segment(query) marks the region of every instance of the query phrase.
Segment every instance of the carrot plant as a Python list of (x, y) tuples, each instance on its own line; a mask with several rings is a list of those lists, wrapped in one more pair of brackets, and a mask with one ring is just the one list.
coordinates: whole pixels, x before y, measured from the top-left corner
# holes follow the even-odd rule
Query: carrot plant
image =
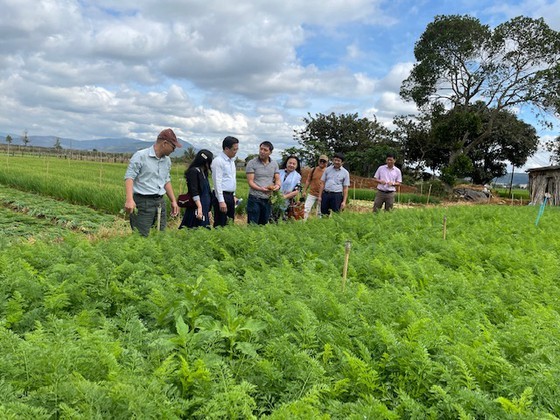
[[(555, 231), (560, 219), (558, 211), (547, 208), (538, 227), (534, 227), (535, 207), (486, 206), (421, 209), (374, 214), (338, 214), (329, 218), (262, 226), (231, 226), (224, 229), (154, 232), (149, 238), (131, 236), (92, 242), (71, 235), (60, 243), (12, 244), (0, 253), (0, 413), (2, 417), (85, 418), (553, 418), (560, 413), (560, 332), (559, 241)], [(346, 288), (340, 287), (346, 240), (352, 243)], [(447, 217), (447, 237), (442, 239), (442, 217)]]

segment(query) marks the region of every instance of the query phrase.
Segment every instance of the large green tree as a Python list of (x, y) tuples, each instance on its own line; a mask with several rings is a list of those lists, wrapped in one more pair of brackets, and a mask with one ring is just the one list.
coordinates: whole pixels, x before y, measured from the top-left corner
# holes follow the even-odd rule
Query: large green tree
[[(422, 117), (413, 120), (402, 117), (395, 120), (397, 131), (406, 151), (405, 160), (421, 169), (426, 167), (441, 172), (446, 182), (452, 183), (455, 177), (471, 177), (474, 183), (483, 184), (506, 173), (507, 161), (519, 167), (538, 149), (539, 138), (534, 127), (521, 120), (509, 110), (498, 110), (487, 108), (481, 101), (471, 106), (458, 108), (447, 111), (441, 109), (432, 111), (429, 122)], [(470, 139), (457, 141), (465, 132), (471, 133), (471, 139), (476, 139), (479, 134), (487, 131), (490, 124), (493, 124), (490, 133), (474, 148), (468, 148)], [(450, 157), (461, 148), (463, 152), (450, 163)]]
[(332, 113), (327, 115), (319, 113), (314, 116), (309, 115), (303, 119), (306, 125), (302, 130), (295, 130), (294, 137), (303, 148), (296, 150), (306, 163), (313, 164), (321, 153), (328, 154), (331, 158), (334, 153), (340, 152), (345, 154), (345, 167), (357, 175), (369, 176), (380, 162), (384, 162), (384, 154), (390, 149), (394, 150), (398, 145), (393, 139), (391, 131), (379, 124), (376, 119), (359, 118), (357, 114), (338, 114)]
[(549, 28), (543, 19), (517, 17), (499, 25), (493, 31), (474, 17), (453, 15), (449, 16), (438, 16), (429, 24), (417, 43), (414, 51), (417, 62), (401, 87), (401, 96), (406, 100), (414, 101), (425, 114), (441, 108), (456, 111), (448, 117), (456, 119), (457, 125), (453, 127), (453, 137), (448, 132), (444, 138), (439, 138), (432, 132), (430, 147), (441, 146), (443, 142), (452, 142), (454, 147), (447, 147), (449, 154), (445, 156), (444, 170), (452, 171), (464, 157), (481, 152), (491, 136), (496, 137), (495, 126), (505, 110), (527, 107), (534, 111), (539, 121), (549, 125), (548, 115), (560, 112), (560, 33)]

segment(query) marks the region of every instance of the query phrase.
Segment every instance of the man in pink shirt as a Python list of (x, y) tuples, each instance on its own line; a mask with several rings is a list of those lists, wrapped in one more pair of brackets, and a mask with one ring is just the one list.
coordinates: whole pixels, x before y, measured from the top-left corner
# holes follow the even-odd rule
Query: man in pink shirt
[(402, 183), (402, 175), (400, 169), (394, 166), (395, 162), (395, 157), (393, 153), (388, 153), (386, 159), (386, 164), (379, 167), (374, 176), (374, 180), (378, 182), (376, 196), (374, 201), (373, 210), (375, 212), (379, 211), (385, 202), (385, 210), (388, 211), (393, 208), (395, 191), (398, 186)]

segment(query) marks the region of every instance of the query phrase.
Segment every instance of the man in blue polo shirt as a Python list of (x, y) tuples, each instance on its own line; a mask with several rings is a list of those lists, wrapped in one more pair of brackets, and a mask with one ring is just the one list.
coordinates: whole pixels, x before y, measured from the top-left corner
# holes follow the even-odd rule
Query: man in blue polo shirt
[(155, 143), (150, 147), (136, 152), (131, 159), (125, 175), (125, 187), (126, 195), (125, 210), (130, 216), (130, 223), (133, 230), (137, 229), (143, 237), (148, 235), (151, 228), (157, 221), (161, 230), (165, 229), (167, 219), (165, 201), (163, 197), (166, 193), (171, 203), (171, 216), (179, 215), (179, 208), (176, 201), (170, 180), (171, 161), (169, 155), (177, 148), (183, 147), (178, 141), (173, 131), (169, 128), (164, 130), (159, 134)]
[(326, 168), (321, 178), (321, 184), (319, 198), (321, 205), (321, 215), (329, 215), (331, 211), (338, 212), (346, 207), (348, 192), (348, 188), (350, 184), (350, 176), (348, 171), (342, 166), (345, 156), (341, 153), (336, 153), (333, 158), (332, 165)]

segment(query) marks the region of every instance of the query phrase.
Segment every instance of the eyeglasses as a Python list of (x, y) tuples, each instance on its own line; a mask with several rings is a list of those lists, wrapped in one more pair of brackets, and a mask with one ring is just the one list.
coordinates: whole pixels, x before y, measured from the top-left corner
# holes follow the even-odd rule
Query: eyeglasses
[(319, 162), (322, 163), (327, 163), (327, 161), (323, 159), (320, 159)]

